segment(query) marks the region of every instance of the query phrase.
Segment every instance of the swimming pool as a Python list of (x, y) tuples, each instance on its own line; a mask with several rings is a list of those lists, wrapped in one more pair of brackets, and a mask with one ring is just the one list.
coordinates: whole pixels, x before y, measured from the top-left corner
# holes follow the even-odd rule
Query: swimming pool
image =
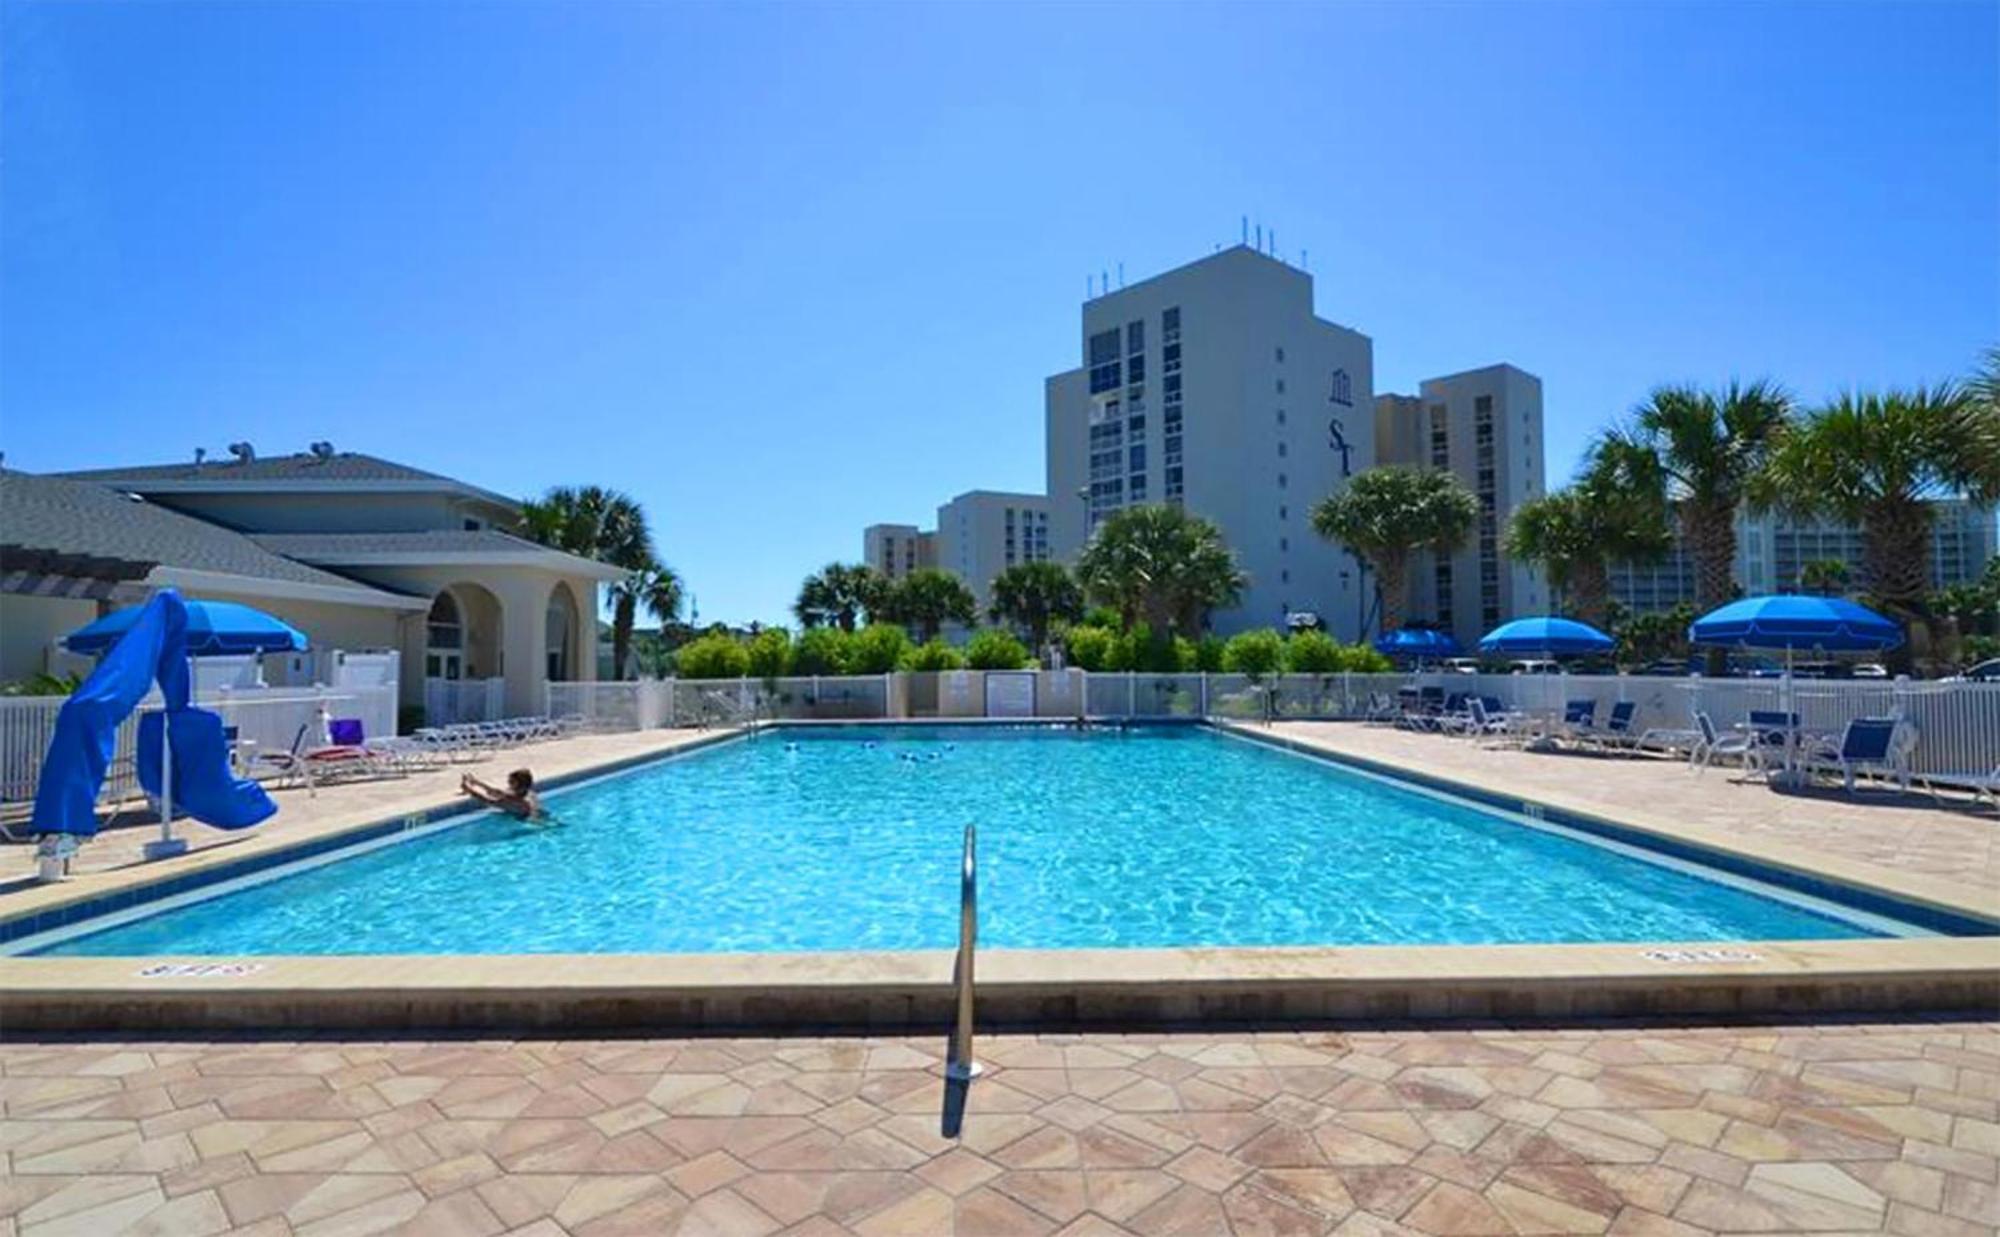
[(674, 953), (942, 949), (955, 943), (960, 836), (967, 822), (980, 827), (981, 945), (1032, 948), (1793, 940), (1919, 935), (1924, 929), (1529, 820), (1190, 725), (1116, 732), (1020, 727), (823, 728), (787, 730), (628, 770), (552, 793), (559, 828), (533, 829), (493, 814), (67, 939), (36, 951), (53, 955)]

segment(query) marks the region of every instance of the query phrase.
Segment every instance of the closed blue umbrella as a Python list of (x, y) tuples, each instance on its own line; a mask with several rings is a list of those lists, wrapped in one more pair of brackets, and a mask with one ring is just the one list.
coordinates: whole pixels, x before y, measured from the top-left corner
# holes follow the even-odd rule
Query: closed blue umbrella
[(1583, 655), (1608, 652), (1615, 647), (1615, 640), (1588, 624), (1557, 616), (1540, 616), (1513, 620), (1494, 629), (1482, 637), (1479, 648), (1484, 652), (1553, 656)]
[(1451, 633), (1427, 628), (1405, 627), (1376, 637), (1373, 642), (1374, 649), (1388, 656), (1410, 658), (1445, 658), (1459, 655), (1462, 648)]
[(1845, 598), (1790, 594), (1743, 598), (1724, 605), (1695, 620), (1688, 630), (1690, 640), (1701, 645), (1786, 650), (1807, 649), (1831, 652), (1879, 651), (1901, 645), (1904, 633), (1896, 622)]
[[(276, 617), (252, 607), (232, 602), (194, 600), (185, 602), (187, 614), (186, 644), (189, 656), (208, 656), (306, 650), (308, 643), (306, 636)], [(70, 651), (82, 654), (100, 654), (116, 644), (132, 627), (146, 607), (140, 606), (113, 612), (70, 634), (62, 642)]]

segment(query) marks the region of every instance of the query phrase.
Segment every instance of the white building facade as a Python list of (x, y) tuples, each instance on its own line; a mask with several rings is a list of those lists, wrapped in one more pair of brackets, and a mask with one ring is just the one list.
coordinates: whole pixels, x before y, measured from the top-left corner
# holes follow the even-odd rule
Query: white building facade
[(863, 563), (890, 579), (899, 579), (918, 568), (937, 565), (935, 533), (921, 531), (915, 525), (882, 523), (868, 526), (863, 532)]
[[(1751, 513), (1748, 509), (1737, 512), (1735, 578), (1749, 596), (1801, 590), (1800, 575), (1809, 563), (1830, 560), (1848, 564), (1855, 587), (1861, 587), (1862, 533), (1857, 526), (1830, 519), (1794, 517), (1780, 512)], [(1960, 498), (1933, 502), (1931, 582), (1935, 590), (1978, 579), (2000, 548), (2000, 525), (1996, 525), (1996, 508), (1978, 506)], [(1694, 563), (1677, 532), (1668, 555), (1655, 564), (1613, 566), (1610, 577), (1611, 595), (1618, 604), (1635, 613), (1663, 611), (1695, 600)]]
[(1045, 495), (977, 490), (961, 494), (937, 509), (935, 565), (956, 575), (976, 594), (982, 614), (991, 601), (991, 581), (1009, 566), (1050, 559), (1050, 502)]
[(1045, 380), (1050, 545), (1055, 557), (1073, 563), (1095, 525), (1122, 507), (1150, 503), (1175, 503), (1216, 523), (1250, 579), (1239, 606), (1212, 616), (1218, 633), (1281, 625), (1294, 613), (1314, 612), (1343, 640), (1359, 637), (1366, 600), (1354, 558), (1312, 532), (1309, 509), (1375, 460), (1372, 341), (1365, 335), (1315, 316), (1312, 276), (1243, 245), (1085, 302), (1081, 317), (1081, 366)]
[(1508, 557), (1503, 544), (1508, 521), (1519, 506), (1545, 492), (1542, 384), (1537, 377), (1511, 365), (1499, 364), (1423, 381), (1418, 396), (1384, 395), (1374, 403), (1380, 463), (1449, 471), (1479, 499), (1479, 514), (1473, 531), (1458, 550), (1448, 555), (1422, 553), (1411, 566), (1406, 614), (1439, 623), (1469, 648), (1486, 632), (1511, 618), (1547, 614), (1551, 596), (1539, 572)]

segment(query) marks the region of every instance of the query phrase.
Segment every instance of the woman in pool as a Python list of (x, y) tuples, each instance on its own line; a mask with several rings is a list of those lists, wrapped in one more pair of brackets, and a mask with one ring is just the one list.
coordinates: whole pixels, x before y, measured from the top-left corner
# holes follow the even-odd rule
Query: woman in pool
[(552, 823), (546, 815), (534, 790), (534, 778), (530, 771), (524, 768), (508, 774), (507, 788), (502, 790), (467, 774), (461, 778), (461, 790), (467, 795), (528, 823)]

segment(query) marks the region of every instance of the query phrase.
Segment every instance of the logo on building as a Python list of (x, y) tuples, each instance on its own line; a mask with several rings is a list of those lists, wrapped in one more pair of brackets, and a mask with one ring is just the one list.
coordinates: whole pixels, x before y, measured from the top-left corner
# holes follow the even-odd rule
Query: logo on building
[(1345, 440), (1343, 423), (1340, 418), (1334, 417), (1329, 419), (1328, 428), (1331, 449), (1339, 453), (1341, 458), (1342, 478), (1351, 477), (1351, 458), (1352, 448)]
[(1336, 369), (1332, 371), (1330, 385), (1331, 389), (1329, 398), (1332, 403), (1352, 408), (1351, 381), (1349, 375), (1344, 369)]

